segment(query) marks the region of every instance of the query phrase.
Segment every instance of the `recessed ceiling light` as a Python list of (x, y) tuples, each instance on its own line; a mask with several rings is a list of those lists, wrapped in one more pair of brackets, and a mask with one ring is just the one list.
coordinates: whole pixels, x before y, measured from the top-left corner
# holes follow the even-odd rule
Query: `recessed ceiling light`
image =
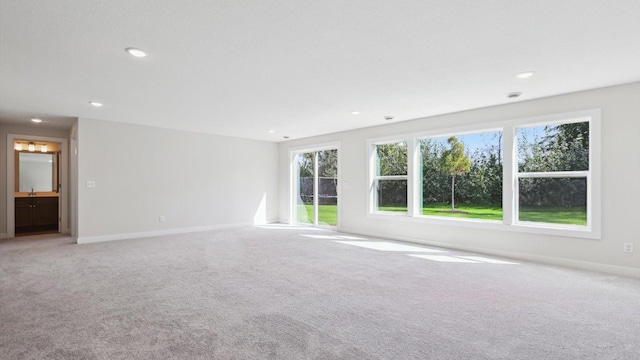
[(41, 123), (42, 121), (41, 119), (37, 118), (32, 118), (31, 121), (35, 123)]
[(144, 51), (136, 48), (130, 47), (125, 49), (126, 52), (135, 57), (142, 58), (147, 56), (147, 53)]
[(271, 129), (267, 131), (270, 133), (275, 133), (275, 130)]
[(522, 93), (520, 92), (513, 92), (508, 94), (507, 93), (507, 98), (511, 100), (511, 99), (515, 99), (522, 95)]
[(531, 77), (536, 73), (532, 71), (524, 71), (526, 72), (522, 72), (518, 74), (517, 73), (517, 77), (523, 79)]
[(351, 114), (353, 115), (357, 115), (361, 113), (358, 111), (352, 111)]
[(88, 103), (95, 107), (99, 107), (103, 106), (103, 104), (99, 102), (95, 101), (91, 101)]

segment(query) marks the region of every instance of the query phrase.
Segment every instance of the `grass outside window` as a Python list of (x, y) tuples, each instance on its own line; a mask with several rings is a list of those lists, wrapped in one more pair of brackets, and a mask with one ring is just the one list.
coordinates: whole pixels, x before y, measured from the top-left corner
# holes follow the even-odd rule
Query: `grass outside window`
[[(573, 208), (567, 208), (545, 207), (541, 208), (533, 207), (520, 208), (520, 221), (529, 222), (549, 223), (584, 226), (587, 224), (587, 214), (585, 207)], [(503, 216), (501, 208), (494, 207), (468, 206), (461, 205), (455, 208), (457, 212), (452, 213), (449, 204), (437, 204), (427, 206), (422, 209), (422, 215), (443, 217), (450, 218), (462, 218), (488, 220), (501, 221)], [(321, 224), (333, 226), (337, 226), (337, 205), (319, 205), (319, 217), (322, 221)], [(298, 206), (298, 219), (313, 219), (313, 207), (310, 203), (303, 206)], [(388, 206), (379, 208), (380, 211), (397, 212), (407, 212), (407, 207), (396, 207)]]
[[(527, 222), (549, 223), (584, 226), (587, 226), (587, 215), (586, 208), (582, 207), (569, 208), (561, 207), (524, 207), (520, 209), (520, 221)], [(451, 212), (451, 207), (447, 204), (431, 205), (423, 207), (422, 211), (422, 215), (452, 218), (462, 218), (503, 221), (503, 212), (501, 208), (495, 207), (471, 206), (460, 205), (456, 207), (456, 212)], [(407, 212), (407, 207), (386, 207), (380, 209), (381, 211), (402, 212)]]

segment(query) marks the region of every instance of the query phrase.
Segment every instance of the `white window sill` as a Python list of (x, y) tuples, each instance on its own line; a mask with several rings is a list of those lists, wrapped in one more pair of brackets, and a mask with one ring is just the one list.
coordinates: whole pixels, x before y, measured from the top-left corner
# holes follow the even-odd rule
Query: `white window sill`
[(482, 229), (487, 230), (508, 231), (524, 233), (580, 238), (597, 240), (601, 238), (601, 234), (586, 227), (569, 225), (521, 222), (509, 225), (497, 220), (487, 220), (456, 218), (448, 218), (432, 216), (420, 216), (414, 217), (410, 216), (406, 213), (380, 212), (374, 212), (367, 215), (368, 218), (375, 219), (398, 220), (398, 221), (436, 225)]
[(393, 217), (409, 217), (408, 213), (406, 212), (383, 211), (376, 211), (370, 214), (373, 215), (378, 215), (384, 217), (392, 216)]

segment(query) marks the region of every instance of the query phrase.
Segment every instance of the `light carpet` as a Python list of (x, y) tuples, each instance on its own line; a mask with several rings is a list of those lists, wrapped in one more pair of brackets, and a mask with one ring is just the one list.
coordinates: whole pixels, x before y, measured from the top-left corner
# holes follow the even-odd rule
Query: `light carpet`
[(73, 244), (73, 239), (39, 236), (0, 241), (0, 359), (542, 359), (637, 359), (640, 352), (640, 280), (413, 245), (394, 248), (394, 242), (348, 236), (329, 231), (280, 226), (238, 228), (170, 236), (81, 245)]

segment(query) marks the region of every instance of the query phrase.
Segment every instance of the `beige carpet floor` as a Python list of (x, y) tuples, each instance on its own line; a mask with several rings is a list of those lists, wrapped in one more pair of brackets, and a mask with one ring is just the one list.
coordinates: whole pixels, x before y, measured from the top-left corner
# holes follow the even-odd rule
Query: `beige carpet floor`
[(323, 230), (270, 226), (237, 228), (171, 236), (81, 245), (73, 244), (73, 239), (38, 236), (0, 241), (0, 359), (542, 359), (637, 359), (640, 352), (640, 281), (632, 279), (478, 255), (351, 236)]

